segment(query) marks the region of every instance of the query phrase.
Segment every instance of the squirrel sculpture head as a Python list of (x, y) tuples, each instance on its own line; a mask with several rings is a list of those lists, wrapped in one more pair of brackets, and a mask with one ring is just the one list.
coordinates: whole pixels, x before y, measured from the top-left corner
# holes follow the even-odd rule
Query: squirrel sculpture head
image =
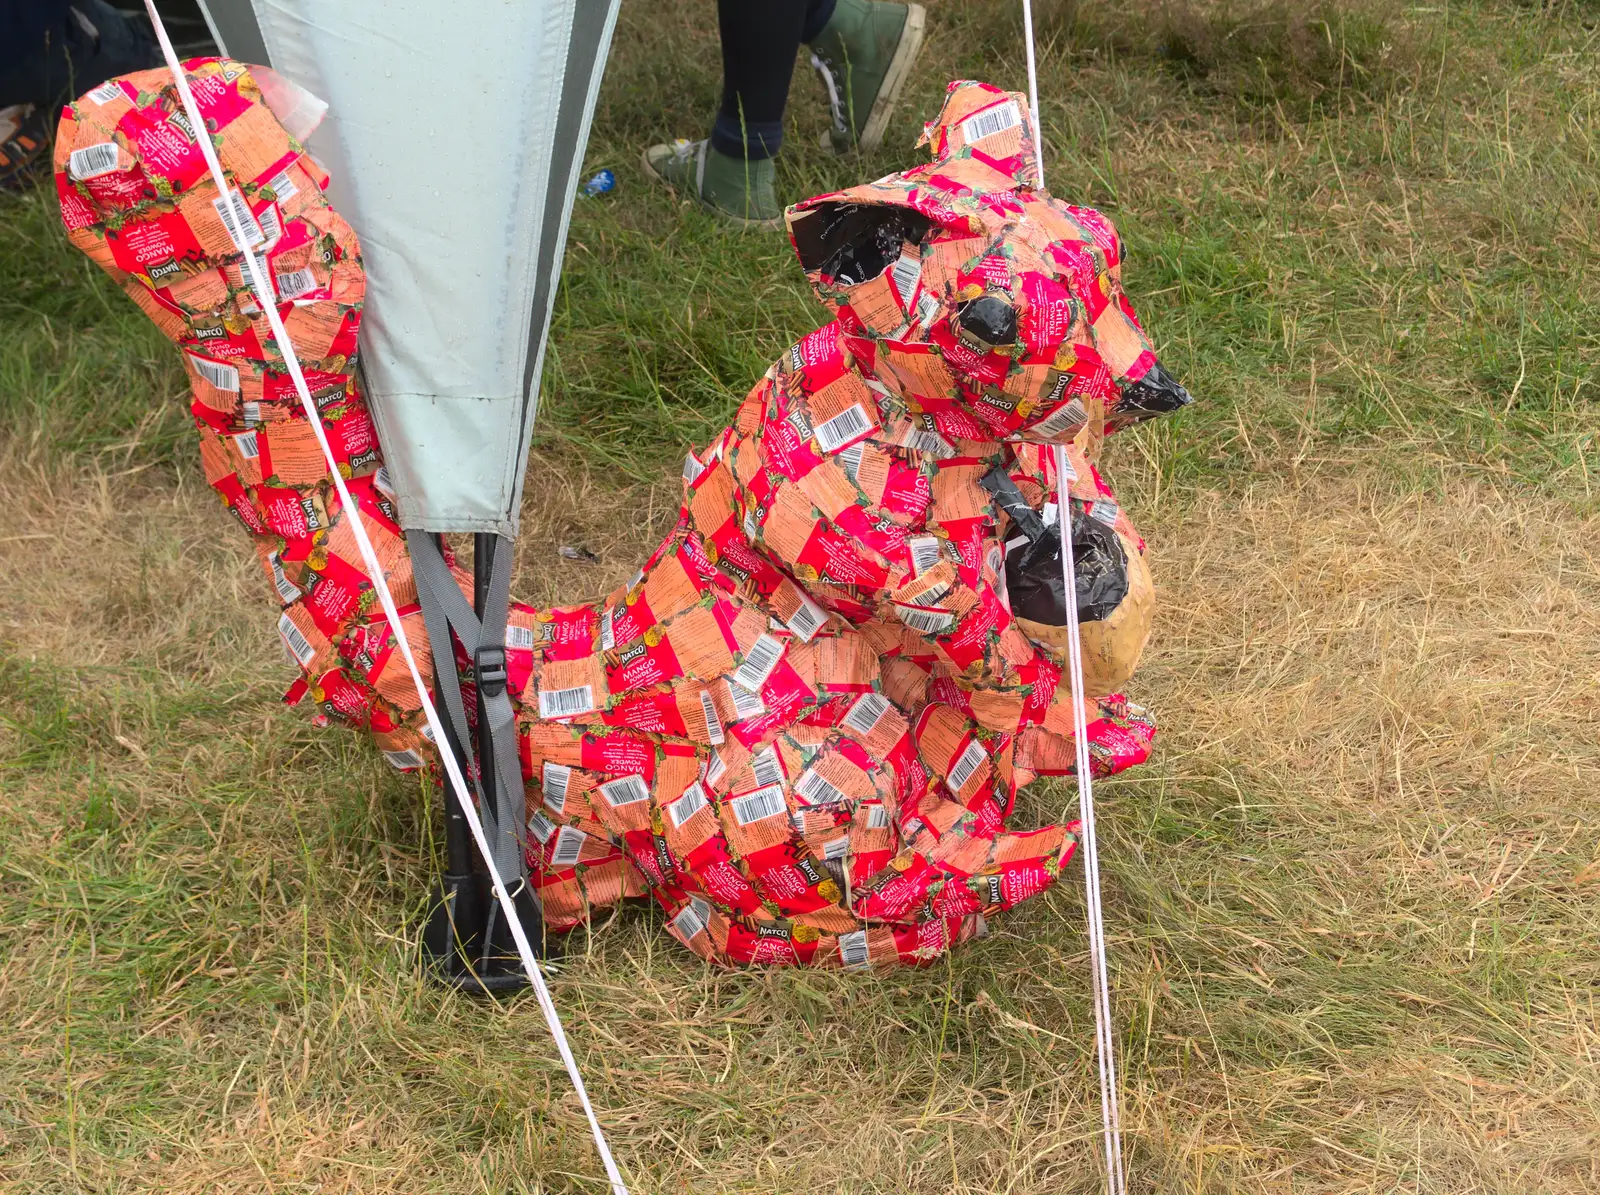
[(786, 212), (791, 241), (814, 289), (840, 320), (844, 342), (862, 373), (950, 438), (1057, 443), (1071, 438), (1095, 414), (1110, 431), (1189, 404), (1191, 397), (1159, 364), (1121, 286), (1122, 243), (1112, 223), (1097, 211), (1060, 202), (1040, 187), (1031, 116), (1025, 98), (979, 81), (951, 82), (941, 111), (920, 142), (932, 146), (933, 161), (877, 181), (797, 203)]

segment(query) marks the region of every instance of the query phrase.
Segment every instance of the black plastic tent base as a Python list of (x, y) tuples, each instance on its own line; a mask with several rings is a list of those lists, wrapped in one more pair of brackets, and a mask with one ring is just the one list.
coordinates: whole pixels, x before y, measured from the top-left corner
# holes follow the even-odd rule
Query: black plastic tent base
[[(429, 919), (423, 933), (423, 950), (431, 979), (473, 995), (490, 995), (519, 990), (530, 985), (498, 901), (494, 897), (486, 876), (471, 871), (463, 875), (445, 875), (433, 888)], [(539, 909), (526, 887), (512, 899), (536, 957), (546, 956)]]

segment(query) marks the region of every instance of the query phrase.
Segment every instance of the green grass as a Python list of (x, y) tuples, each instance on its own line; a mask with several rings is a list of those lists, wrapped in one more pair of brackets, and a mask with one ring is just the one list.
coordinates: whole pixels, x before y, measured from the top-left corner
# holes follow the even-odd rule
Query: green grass
[[(1041, 4), (1041, 84), (1052, 191), (1108, 210), (1128, 241), (1127, 285), (1167, 364), (1203, 401), (1116, 444), (1108, 471), (1153, 545), (1163, 610), (1137, 689), (1162, 719), (1157, 760), (1104, 790), (1102, 846), (1134, 1190), (1166, 1192), (1600, 1192), (1596, 888), (1582, 878), (1600, 850), (1600, 575), (1593, 549), (1600, 526), (1600, 27), (1585, 4), (1152, 3)], [(599, 1167), (534, 1003), (462, 1001), (418, 977), (417, 920), (436, 857), (434, 795), (391, 773), (354, 737), (316, 729), (276, 701), (287, 681), (254, 557), (202, 486), (171, 347), (60, 235), (49, 190), (0, 200), (0, 1045), (0, 1191), (600, 1192)], [(626, 911), (572, 941), (553, 984), (591, 1090), (635, 1191), (1093, 1192), (1098, 1124), (1081, 892), (1072, 882), (930, 970), (874, 976), (707, 971), (664, 935), (654, 912)], [(589, 165), (618, 171), (616, 193), (577, 204), (550, 355), (523, 551), (523, 592), (580, 597), (630, 573), (672, 507), (682, 448), (712, 435), (777, 353), (822, 318), (780, 235), (736, 233), (649, 185), (636, 160), (649, 141), (701, 135), (719, 88), (712, 7), (628, 2), (596, 120)], [(918, 160), (912, 142), (951, 77), (1024, 78), (1015, 5), (934, 3), (928, 47), (881, 153), (838, 161), (813, 148), (825, 118), (816, 83), (798, 71), (779, 186), (788, 199), (838, 188)], [(555, 541), (600, 548), (598, 569), (554, 562)], [(1063, 791), (1028, 791), (1020, 821), (1059, 813)]]

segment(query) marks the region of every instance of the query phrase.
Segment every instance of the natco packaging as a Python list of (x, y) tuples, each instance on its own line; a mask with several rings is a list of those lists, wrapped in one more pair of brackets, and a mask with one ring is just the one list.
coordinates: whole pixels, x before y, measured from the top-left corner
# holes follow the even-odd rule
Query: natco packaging
[[(378, 441), (354, 369), (365, 282), (357, 237), (323, 197), (328, 176), (273, 114), (251, 69), (227, 59), (190, 60), (191, 89), (237, 201), (223, 204), (167, 70), (157, 69), (120, 77), (95, 88), (64, 110), (56, 139), (55, 178), (67, 233), (179, 347), (191, 377), (191, 409), (207, 480), (255, 542), (263, 573), (281, 607), (276, 626), (284, 647), (302, 672), (287, 700), (310, 703), (317, 719), (365, 727), (395, 763), (420, 767), (426, 755), (419, 702), (355, 545), (350, 519), (360, 516), (385, 566), (409, 636), (425, 643), (406, 551), (386, 487)], [(239, 232), (263, 265), (359, 513), (343, 509), (270, 330), (247, 282), (229, 229)], [(291, 104), (300, 99), (286, 82), (264, 71), (270, 90)]]
[[(708, 961), (864, 967), (927, 962), (1059, 877), (1075, 846), (1074, 825), (1008, 829), (1019, 786), (1073, 768), (1071, 695), (1063, 677), (1059, 555), (1052, 556), (1053, 443), (1068, 446), (1071, 532), (1085, 560), (1076, 577), (1090, 681), (1089, 751), (1098, 775), (1115, 773), (1147, 758), (1155, 725), (1120, 693), (1148, 634), (1151, 593), (1142, 540), (1095, 466), (1102, 436), (1190, 400), (1158, 364), (1120, 287), (1122, 244), (1107, 219), (1038, 190), (1027, 106), (1019, 95), (971, 82), (953, 84), (927, 135), (932, 163), (789, 209), (789, 229), (802, 266), (835, 319), (784, 352), (712, 445), (687, 457), (679, 522), (629, 584), (596, 602), (544, 610), (514, 603), (507, 633), (509, 688), (518, 706), (531, 872), (549, 927), (566, 929), (627, 897), (653, 897), (674, 936)], [(320, 195), (325, 176), (273, 117), (244, 66), (203, 59), (191, 64), (220, 158), (244, 193), (246, 211), (221, 210), (160, 72), (108, 84), (67, 109), (57, 158), (64, 217), (73, 236), (189, 354), (203, 456), (211, 483), (252, 534), (282, 605), (280, 631), (322, 713), (370, 729), (398, 767), (425, 762), (415, 707), (321, 462), (297, 420), (277, 354), (241, 283), (222, 220), (259, 231), (288, 327), (341, 443), (342, 464), (401, 601), (410, 570), (383, 488), (379, 449), (351, 372), (362, 290), (357, 241)], [(421, 619), (406, 616), (406, 633), (421, 648)]]

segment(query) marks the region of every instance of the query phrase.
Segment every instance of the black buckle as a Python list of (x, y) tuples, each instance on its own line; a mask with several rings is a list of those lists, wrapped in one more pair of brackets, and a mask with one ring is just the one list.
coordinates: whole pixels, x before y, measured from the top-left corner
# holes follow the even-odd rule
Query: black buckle
[(496, 644), (488, 644), (480, 647), (474, 654), (474, 671), (476, 682), (481, 692), (488, 697), (498, 696), (505, 692), (508, 678), (504, 646)]

